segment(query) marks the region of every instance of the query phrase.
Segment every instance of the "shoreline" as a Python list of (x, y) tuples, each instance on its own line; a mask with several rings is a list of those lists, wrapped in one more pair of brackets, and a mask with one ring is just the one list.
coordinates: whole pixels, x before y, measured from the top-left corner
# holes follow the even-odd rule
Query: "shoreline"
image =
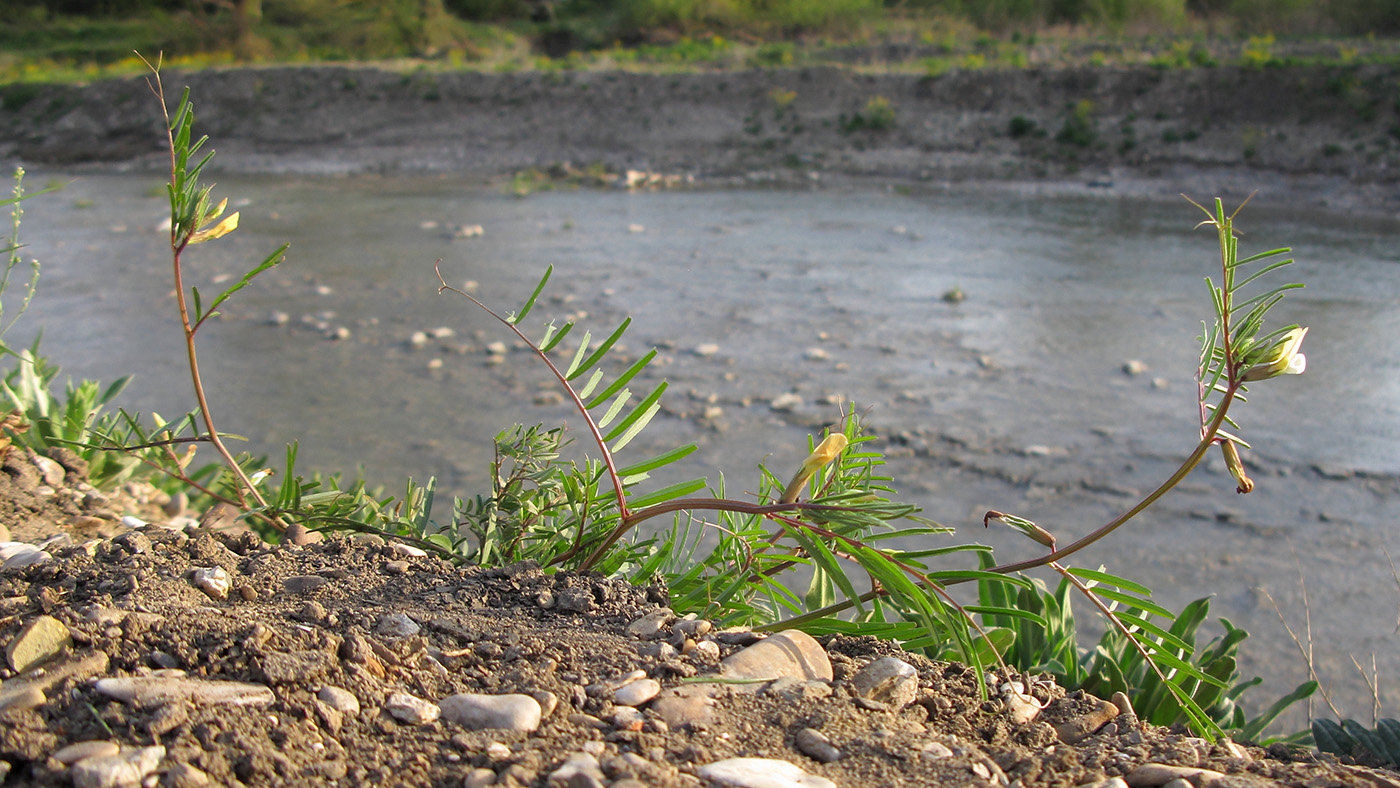
[[(1142, 197), (1223, 194), (1241, 199), (1255, 189), (1292, 206), (1393, 215), (1400, 202), (1400, 105), (1394, 89), (1400, 69), (1387, 66), (1181, 69), (1125, 68), (952, 71), (937, 77), (892, 73), (874, 75), (830, 67), (670, 74), (626, 72), (406, 73), (372, 67), (318, 66), (248, 68), (165, 75), (172, 95), (188, 84), (197, 111), (196, 132), (209, 135), (218, 154), (211, 168), (238, 174), (360, 175), (453, 175), (491, 179), (522, 172), (558, 170), (675, 175), (702, 188), (763, 185), (798, 187), (876, 180), (938, 190), (954, 184)], [(18, 101), (11, 91), (0, 110), (0, 159), (74, 169), (133, 170), (163, 168), (161, 122), (143, 78), (32, 87)]]

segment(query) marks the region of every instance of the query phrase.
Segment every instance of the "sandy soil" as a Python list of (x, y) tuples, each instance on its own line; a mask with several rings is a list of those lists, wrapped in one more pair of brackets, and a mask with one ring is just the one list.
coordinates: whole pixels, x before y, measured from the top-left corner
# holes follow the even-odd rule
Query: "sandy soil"
[[(1130, 193), (1291, 193), (1303, 204), (1388, 211), (1400, 203), (1397, 68), (1376, 66), (1341, 67), (954, 71), (935, 77), (824, 68), (707, 73), (534, 72), (505, 74), (410, 72), (344, 67), (267, 68), (166, 75), (172, 94), (191, 86), (201, 130), (217, 144), (216, 167), (243, 172), (437, 172), (489, 177), (565, 163), (693, 176), (703, 183), (811, 184), (834, 178), (861, 177), (932, 183), (986, 181), (1041, 188)], [(80, 86), (0, 87), (0, 159), (109, 167), (160, 166), (160, 123), (143, 79)], [(869, 103), (881, 97), (890, 103), (893, 121), (885, 126)]]
[[(1157, 786), (1182, 776), (1197, 788), (1396, 786), (1395, 773), (1298, 751), (1214, 743), (1141, 723), (1128, 711), (1035, 679), (1030, 720), (1006, 697), (983, 700), (967, 667), (926, 660), (870, 638), (810, 640), (802, 677), (752, 684), (710, 684), (722, 658), (750, 649), (760, 636), (662, 617), (652, 633), (635, 626), (668, 602), (664, 587), (635, 587), (593, 575), (545, 574), (532, 564), (487, 571), (458, 568), (371, 537), (269, 546), (252, 533), (169, 528), (161, 496), (138, 484), (110, 496), (91, 496), (80, 459), (60, 453), (62, 469), (15, 452), (4, 462), (0, 491), (12, 539), (45, 545), (48, 559), (0, 571), (0, 644), (7, 652), (0, 683), (0, 785), (13, 786), (373, 785), (690, 787), (723, 784), (706, 771), (732, 758), (777, 759), (802, 770), (796, 781), (738, 783), (755, 786), (1120, 786)], [(540, 711), (543, 720), (515, 731), (437, 719), (438, 702), (457, 694), (512, 695)], [(869, 663), (892, 656), (908, 667), (902, 691), (862, 681)], [(153, 522), (133, 529), (111, 520), (117, 506), (134, 507)], [(625, 699), (620, 678), (658, 683), (641, 700)], [(123, 701), (120, 689), (143, 683), (163, 689)], [(583, 777), (560, 770), (569, 762), (583, 765)], [(200, 580), (212, 572), (223, 575), (221, 587)], [(773, 779), (771, 760), (758, 774)], [(405, 695), (422, 705), (405, 710)]]

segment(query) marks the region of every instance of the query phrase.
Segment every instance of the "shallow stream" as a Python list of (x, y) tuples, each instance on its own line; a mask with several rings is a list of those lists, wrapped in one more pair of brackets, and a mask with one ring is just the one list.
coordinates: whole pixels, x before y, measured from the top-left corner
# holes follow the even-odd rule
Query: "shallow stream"
[[(545, 191), (522, 198), (445, 179), (229, 178), (217, 185), (244, 212), (238, 233), (192, 252), (189, 271), (207, 295), (285, 241), (293, 243), (286, 262), (239, 294), (201, 333), (201, 357), (218, 423), (279, 463), (285, 442), (299, 440), (302, 467), (364, 473), (393, 492), (406, 476), (438, 476), (441, 491), (463, 496), (483, 488), (494, 433), (514, 422), (579, 423), (557, 400), (544, 368), (516, 347), (498, 364), (486, 345), (511, 339), (499, 325), (458, 296), (436, 295), (435, 259), (451, 284), (475, 283), (477, 297), (506, 311), (516, 307), (549, 264), (556, 274), (534, 318), (576, 316), (599, 337), (631, 315), (624, 355), (662, 348), (651, 377), (671, 381), (663, 414), (624, 455), (636, 459), (690, 440), (701, 446), (686, 470), (738, 491), (755, 490), (761, 460), (783, 476), (805, 456), (806, 436), (852, 399), (881, 436), (901, 492), (965, 538), (995, 544), (1002, 560), (1033, 556), (1038, 546), (981, 528), (981, 513), (991, 507), (1031, 517), (1067, 541), (1110, 519), (1167, 476), (1196, 441), (1196, 336), (1211, 313), (1203, 277), (1219, 277), (1215, 238), (1190, 204), (1098, 198), (1046, 199), (998, 189), (902, 194), (878, 190), (627, 192)], [(1258, 490), (1239, 497), (1216, 455), (1158, 506), (1078, 559), (1141, 580), (1170, 608), (1215, 592), (1213, 613), (1251, 631), (1243, 670), (1272, 681), (1249, 697), (1263, 705), (1305, 678), (1305, 666), (1269, 599), (1303, 638), (1305, 581), (1317, 667), (1344, 714), (1369, 721), (1370, 693), (1349, 658), (1380, 668), (1382, 702), (1396, 698), (1386, 679), (1400, 674), (1396, 629), (1400, 590), (1385, 552), (1400, 553), (1400, 344), (1400, 222), (1289, 211), (1260, 204), (1241, 214), (1245, 254), (1289, 244), (1297, 261), (1287, 274), (1308, 284), (1275, 311), (1279, 320), (1307, 325), (1308, 374), (1258, 384), (1238, 412)], [(44, 351), (76, 378), (137, 374), (122, 400), (128, 408), (171, 416), (193, 407), (159, 224), (166, 206), (155, 177), (87, 175), (27, 205), (22, 238), (44, 265), (40, 295), (8, 340), (22, 341), (42, 326)], [(453, 332), (415, 348), (409, 337), (439, 328)], [(779, 412), (769, 402), (789, 392), (802, 404)], [(69, 179), (61, 173), (31, 172), (30, 184)], [(454, 239), (454, 229), (477, 225), (481, 235)], [(941, 296), (956, 287), (967, 297), (954, 305)]]

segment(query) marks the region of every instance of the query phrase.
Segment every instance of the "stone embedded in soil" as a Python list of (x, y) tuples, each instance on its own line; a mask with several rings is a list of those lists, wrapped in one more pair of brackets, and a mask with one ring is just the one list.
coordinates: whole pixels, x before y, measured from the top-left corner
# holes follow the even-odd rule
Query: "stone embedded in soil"
[(48, 562), (52, 559), (52, 555), (30, 544), (11, 542), (0, 544), (0, 571), (8, 571), (21, 569)]
[(720, 785), (738, 788), (837, 788), (835, 783), (823, 777), (811, 775), (792, 763), (777, 759), (740, 757), (724, 760), (701, 766), (698, 770), (699, 776)]
[(1179, 766), (1157, 763), (1146, 763), (1139, 766), (1126, 776), (1125, 780), (1129, 788), (1158, 788), (1176, 780), (1183, 780), (1197, 788), (1203, 788), (1226, 776), (1221, 772), (1203, 768)]
[(75, 764), (71, 769), (74, 788), (134, 788), (143, 784), (143, 780), (154, 772), (167, 752), (164, 746), (137, 748), (111, 756), (86, 759)]
[(202, 788), (211, 784), (212, 780), (206, 772), (188, 763), (177, 763), (166, 771), (161, 781), (162, 788)]
[(561, 765), (550, 773), (547, 779), (549, 786), (571, 786), (580, 774), (601, 782), (605, 778), (599, 762), (595, 756), (585, 752), (575, 752), (569, 754)]
[(656, 638), (663, 632), (667, 624), (676, 617), (670, 608), (663, 607), (652, 611), (633, 621), (626, 628), (627, 634), (646, 640)]
[(151, 707), (184, 700), (203, 705), (266, 706), (276, 700), (272, 690), (264, 685), (239, 682), (157, 676), (103, 678), (96, 683), (97, 692), (139, 707)]
[(895, 710), (901, 709), (913, 702), (918, 690), (918, 673), (912, 665), (893, 657), (883, 657), (873, 661), (857, 672), (849, 681), (859, 697), (887, 704)]
[(72, 637), (68, 627), (58, 620), (50, 616), (39, 616), (25, 625), (12, 641), (6, 646), (6, 659), (11, 668), (18, 673), (22, 673), (57, 656), (72, 645)]
[(714, 709), (716, 702), (713, 695), (717, 690), (716, 686), (696, 685), (683, 685), (663, 690), (648, 708), (671, 728), (691, 727), (692, 729), (706, 726), (714, 722)]
[(221, 567), (217, 567), (195, 569), (191, 578), (194, 585), (214, 600), (222, 600), (227, 598), (231, 585), (230, 579), (226, 571)]
[(324, 686), (317, 693), (318, 700), (340, 713), (352, 716), (358, 715), (361, 708), (357, 697), (348, 690), (334, 686)]
[(451, 696), (439, 702), (443, 719), (473, 730), (488, 729), (502, 729), (529, 732), (536, 730), (541, 723), (542, 711), (539, 702), (530, 696), (517, 694), (489, 695), (465, 693)]
[[(1087, 707), (1078, 709), (1076, 716), (1066, 722), (1055, 725), (1055, 732), (1060, 741), (1066, 744), (1075, 744), (1098, 730), (1118, 716), (1118, 709), (1113, 704), (1090, 695), (1085, 694), (1073, 702)], [(1056, 703), (1070, 703), (1072, 698), (1064, 698)]]
[(644, 704), (656, 697), (661, 690), (660, 683), (649, 677), (631, 682), (616, 690), (613, 694), (613, 700), (618, 705), (634, 707)]
[(379, 619), (375, 629), (376, 633), (397, 638), (411, 637), (420, 631), (420, 626), (404, 612), (387, 614)]
[(120, 751), (119, 745), (115, 742), (104, 740), (89, 740), (74, 743), (66, 746), (54, 753), (51, 757), (55, 760), (65, 765), (71, 765), (84, 759), (96, 757), (107, 757), (117, 755)]
[(1074, 788), (1128, 788), (1127, 783), (1120, 777), (1113, 777), (1089, 783), (1084, 783)]
[(424, 725), (435, 721), (441, 716), (442, 711), (438, 705), (422, 699), (407, 693), (392, 693), (386, 701), (384, 707), (396, 720), (409, 725)]
[(841, 751), (835, 747), (826, 735), (815, 729), (808, 727), (799, 731), (794, 742), (797, 749), (815, 760), (825, 763), (834, 762), (842, 757)]
[[(830, 681), (833, 677), (831, 662), (822, 646), (809, 635), (796, 629), (777, 633), (724, 659), (721, 663), (721, 675), (728, 679), (751, 680), (760, 679), (771, 680), (787, 676), (807, 680), (823, 679)], [(747, 686), (756, 692), (758, 685), (741, 685), (735, 687)]]

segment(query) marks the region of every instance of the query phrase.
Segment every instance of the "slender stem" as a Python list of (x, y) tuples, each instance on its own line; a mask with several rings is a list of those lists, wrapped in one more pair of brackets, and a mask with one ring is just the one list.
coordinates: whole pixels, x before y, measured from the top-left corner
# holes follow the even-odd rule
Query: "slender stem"
[[(192, 326), (184, 287), (181, 256), (188, 243), (188, 231), (172, 215), (171, 240), (173, 275), (178, 307), (194, 391), (202, 418), (209, 433), (209, 439), (240, 483), (237, 493), (243, 508), (247, 509), (247, 493), (251, 495), (260, 507), (267, 507), (267, 502), (239, 465), (236, 459), (223, 442), (214, 425), (200, 371), (195, 343), (196, 326)], [(156, 81), (152, 89), (159, 100), (165, 121), (166, 133), (171, 162), (171, 189), (175, 190), (178, 168), (173, 132), (158, 67), (151, 66)], [(280, 532), (285, 531), (287, 526), (279, 517), (264, 517), (271, 526)]]
[(471, 295), (462, 290), (447, 284), (440, 270), (441, 259), (435, 263), (435, 270), (440, 282), (439, 293), (446, 291), (455, 293), (469, 300), (510, 329), (523, 342), (538, 355), (559, 381), (576, 407), (583, 416), (593, 437), (601, 452), (614, 488), (619, 510), (624, 519), (631, 513), (627, 506), (624, 488), (616, 467), (614, 459), (595, 421), (590, 415), (586, 407), (564, 374), (538, 346), (521, 332), (514, 322), (497, 313)]

